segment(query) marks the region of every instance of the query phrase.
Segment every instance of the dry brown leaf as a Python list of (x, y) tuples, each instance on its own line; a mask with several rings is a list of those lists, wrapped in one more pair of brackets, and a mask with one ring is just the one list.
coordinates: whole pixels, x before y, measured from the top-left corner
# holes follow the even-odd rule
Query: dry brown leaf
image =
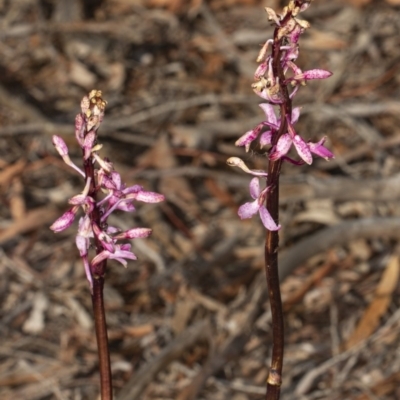
[(217, 183), (215, 179), (209, 178), (204, 181), (205, 186), (211, 195), (213, 197), (217, 199), (221, 204), (231, 208), (236, 212), (237, 208), (237, 206), (233, 199), (232, 195), (223, 187), (219, 184)]
[(23, 195), (23, 185), (21, 181), (20, 177), (15, 177), (12, 182), (9, 194), (9, 202), (10, 212), (12, 216), (13, 220), (20, 220), (24, 218), (26, 214), (26, 208), (25, 201)]
[(188, 326), (188, 322), (198, 304), (191, 298), (187, 296), (187, 290), (184, 286), (180, 288), (179, 295), (179, 299), (175, 307), (175, 312), (173, 317), (171, 321), (171, 327), (176, 335), (180, 334)]
[(326, 276), (330, 273), (337, 264), (333, 260), (329, 260), (329, 261), (325, 263), (320, 267), (318, 267), (306, 281), (293, 293), (284, 300), (284, 308), (287, 312), (293, 305), (300, 303), (299, 302), (303, 299), (306, 294), (316, 283), (320, 281)]
[(95, 85), (97, 79), (95, 74), (90, 71), (87, 66), (80, 62), (76, 61), (72, 61), (70, 65), (69, 76), (69, 80), (73, 83), (86, 89), (89, 89)]
[[(0, 377), (0, 387), (13, 386), (20, 385), (28, 383), (36, 383), (39, 379), (42, 380), (49, 377), (54, 377), (56, 373), (60, 373), (61, 371), (65, 371), (65, 367), (61, 365), (57, 365), (53, 364), (49, 366), (43, 365), (36, 365), (34, 368), (29, 364), (24, 361), (17, 366), (18, 370), (10, 371), (10, 373), (5, 376)], [(22, 399), (27, 397), (13, 397), (16, 398)], [(4, 400), (4, 397), (1, 398)]]
[(14, 223), (4, 230), (0, 232), (0, 244), (1, 244), (11, 239), (18, 234), (22, 234), (47, 224), (51, 224), (58, 216), (59, 212), (55, 209), (46, 206), (28, 212), (23, 220), (19, 220)]
[(65, 301), (67, 305), (72, 313), (73, 317), (75, 318), (79, 325), (83, 330), (88, 330), (92, 329), (93, 323), (93, 321), (91, 317), (84, 307), (75, 298), (71, 296), (66, 296)]
[(323, 51), (332, 50), (339, 50), (348, 47), (348, 43), (340, 38), (334, 33), (318, 31), (314, 29), (315, 30), (310, 30), (308, 37), (304, 39), (302, 43), (304, 48), (308, 49), (319, 50), (325, 50)]
[(0, 172), (0, 185), (8, 185), (13, 178), (17, 175), (21, 174), (26, 164), (26, 160), (20, 160), (14, 164), (10, 165)]
[(23, 324), (22, 328), (25, 333), (32, 334), (36, 335), (43, 331), (45, 327), (45, 312), (47, 311), (49, 303), (47, 297), (42, 292), (38, 292), (34, 297), (33, 302), (33, 306), (29, 316)]
[[(379, 398), (391, 393), (397, 388), (400, 380), (400, 372), (397, 372), (386, 378), (380, 381), (371, 388), (372, 393), (376, 396), (380, 396)], [(367, 400), (371, 399), (371, 396), (367, 394), (362, 394), (353, 400)]]
[(175, 14), (183, 12), (186, 1), (187, 0), (148, 0), (146, 4), (150, 7), (161, 8), (165, 8), (169, 11)]
[(345, 344), (345, 349), (349, 349), (370, 336), (375, 330), (379, 324), (380, 319), (385, 313), (391, 302), (392, 295), (397, 286), (399, 278), (399, 258), (396, 256), (392, 256), (389, 261), (378, 285), (374, 298), (369, 306), (365, 311), (352, 335)]
[(361, 7), (366, 5), (370, 3), (371, 3), (372, 0), (348, 0), (347, 2), (356, 7)]
[(143, 324), (145, 325), (133, 326), (127, 326), (123, 328), (124, 331), (127, 335), (138, 338), (145, 336), (153, 332), (154, 330), (154, 325), (152, 324)]
[[(163, 176), (161, 180), (159, 190), (165, 195), (168, 200), (176, 205), (183, 210), (186, 215), (192, 216), (198, 213), (197, 199), (189, 185), (187, 179), (181, 176)], [(153, 146), (150, 150), (140, 157), (138, 165), (142, 167), (154, 167), (161, 170), (175, 167), (179, 164), (172, 152), (168, 139), (164, 134)]]

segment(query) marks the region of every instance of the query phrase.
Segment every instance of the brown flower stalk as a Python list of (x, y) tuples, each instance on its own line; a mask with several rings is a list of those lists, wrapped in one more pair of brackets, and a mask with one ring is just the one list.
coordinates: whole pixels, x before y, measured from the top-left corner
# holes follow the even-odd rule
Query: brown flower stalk
[[(241, 219), (250, 218), (258, 212), (266, 229), (265, 250), (265, 269), (272, 316), (272, 334), (273, 340), (271, 365), (267, 381), (266, 400), (279, 400), (282, 375), (284, 344), (284, 322), (278, 271), (279, 226), (279, 178), (283, 161), (287, 161), (295, 165), (312, 164), (314, 154), (328, 160), (334, 155), (324, 147), (325, 138), (315, 143), (303, 139), (296, 131), (294, 125), (300, 116), (300, 107), (293, 108), (292, 100), (301, 85), (305, 85), (308, 80), (329, 78), (331, 72), (319, 69), (303, 71), (294, 63), (299, 53), (299, 37), (309, 26), (308, 21), (298, 19), (298, 14), (309, 7), (311, 0), (291, 0), (281, 14), (276, 14), (271, 8), (266, 8), (269, 18), (275, 25), (274, 36), (264, 44), (257, 59), (260, 64), (254, 75), (255, 82), (252, 86), (255, 93), (268, 102), (260, 104), (266, 116), (266, 120), (237, 140), (236, 145), (245, 147), (248, 152), (253, 141), (258, 139), (260, 147), (269, 146), (267, 172), (249, 169), (240, 158), (234, 157), (227, 160), (229, 165), (238, 167), (247, 173), (254, 176), (250, 183), (250, 194), (254, 201), (243, 204), (237, 211)], [(297, 160), (287, 156), (293, 145), (300, 159)], [(260, 186), (260, 179), (266, 180), (266, 185), (262, 190)]]

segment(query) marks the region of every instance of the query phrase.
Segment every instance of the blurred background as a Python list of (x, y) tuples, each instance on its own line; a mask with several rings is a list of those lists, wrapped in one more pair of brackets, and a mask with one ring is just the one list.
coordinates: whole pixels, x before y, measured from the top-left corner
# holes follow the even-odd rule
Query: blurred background
[[(153, 237), (132, 243), (139, 259), (126, 267), (109, 262), (105, 293), (115, 391), (119, 400), (252, 400), (263, 399), (271, 349), (271, 320), (263, 270), (264, 230), (259, 219), (239, 221), (237, 207), (249, 200), (249, 176), (226, 165), (227, 157), (241, 156), (250, 168), (266, 169), (266, 152), (254, 146), (248, 154), (233, 145), (237, 138), (263, 120), (260, 99), (250, 90), (258, 52), (273, 31), (263, 7), (282, 8), (286, 0), (0, 0), (0, 271), (0, 397), (4, 400), (92, 400), (98, 398), (99, 385), (97, 357), (89, 289), (74, 241), (76, 226), (56, 235), (47, 227), (67, 209), (67, 199), (84, 189), (80, 177), (63, 163), (51, 144), (51, 135), (58, 134), (68, 142), (72, 159), (79, 165), (81, 152), (74, 140), (74, 121), (82, 97), (92, 89), (101, 89), (108, 105), (100, 132), (101, 154), (110, 158), (128, 185), (137, 184), (166, 195), (167, 201), (156, 205), (138, 204), (136, 214), (116, 215), (111, 222), (122, 227), (143, 226), (153, 228)], [(335, 161), (318, 160), (311, 166), (284, 165), (281, 180), (281, 271), (286, 327), (286, 343), (282, 399), (376, 400), (400, 398), (400, 301), (398, 251), (400, 232), (400, 0), (318, 0), (302, 15), (313, 27), (302, 36), (298, 64), (302, 69), (324, 68), (335, 73), (329, 80), (312, 82), (298, 92), (294, 104), (304, 106), (297, 128), (304, 138), (315, 141), (327, 135), (327, 145), (336, 155)]]

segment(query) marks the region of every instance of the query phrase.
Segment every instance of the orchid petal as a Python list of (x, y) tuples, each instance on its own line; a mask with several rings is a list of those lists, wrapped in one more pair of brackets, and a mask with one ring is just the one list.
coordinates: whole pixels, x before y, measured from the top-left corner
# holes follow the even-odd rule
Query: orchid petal
[(85, 137), (83, 146), (84, 154), (84, 160), (86, 160), (90, 157), (93, 146), (96, 139), (96, 134), (94, 131), (90, 131)]
[(254, 200), (256, 201), (246, 203), (239, 207), (238, 212), (239, 217), (242, 219), (247, 219), (253, 217), (258, 211), (260, 207), (258, 200)]
[(122, 230), (118, 228), (113, 226), (108, 225), (106, 229), (106, 233), (109, 234), (119, 234), (121, 231)]
[(268, 69), (268, 63), (269, 62), (265, 61), (258, 66), (254, 74), (255, 81), (256, 80), (258, 80), (262, 78), (266, 73)]
[(297, 43), (299, 40), (300, 35), (302, 34), (304, 30), (300, 25), (296, 25), (294, 29), (290, 32), (289, 36), (291, 44), (292, 43)]
[(259, 134), (260, 131), (261, 130), (256, 128), (247, 132), (238, 139), (235, 143), (236, 146), (240, 147), (245, 146), (246, 148), (246, 152), (248, 151), (250, 146), (251, 142), (255, 140)]
[(259, 143), (261, 147), (261, 148), (267, 145), (271, 144), (272, 136), (272, 131), (266, 131), (260, 136)]
[(298, 120), (300, 115), (301, 107), (297, 107), (293, 108), (291, 116), (291, 124), (295, 124)]
[(321, 79), (325, 79), (331, 76), (332, 72), (326, 70), (318, 69), (312, 69), (314, 70), (309, 70), (305, 71), (300, 74), (296, 74), (294, 78), (296, 80), (310, 80)]
[(259, 197), (260, 193), (260, 185), (259, 180), (256, 176), (254, 179), (253, 177), (249, 184), (250, 194), (253, 199), (257, 199)]
[(133, 228), (131, 229), (126, 231), (118, 234), (119, 235), (114, 236), (114, 239), (127, 239), (144, 238), (150, 236), (152, 232), (152, 230), (148, 228)]
[(117, 205), (116, 209), (117, 209), (124, 212), (132, 212), (136, 210), (135, 206), (130, 202), (124, 201), (122, 201)]
[(114, 260), (119, 262), (120, 263), (126, 268), (127, 266), (127, 261), (125, 259), (118, 257), (113, 257)]
[(260, 218), (265, 228), (271, 231), (275, 231), (280, 229), (280, 225), (277, 225), (264, 205), (259, 209)]
[(75, 119), (75, 136), (80, 146), (83, 147), (84, 141), (85, 126), (85, 122), (83, 117), (82, 114), (78, 114)]
[(73, 208), (69, 210), (66, 212), (53, 223), (50, 227), (50, 229), (57, 233), (62, 231), (66, 229), (71, 226), (74, 220), (78, 209), (77, 207), (73, 207)]
[(280, 137), (274, 150), (270, 155), (270, 160), (277, 160), (288, 153), (292, 144), (292, 139), (290, 135), (291, 134), (286, 133)]
[(78, 236), (82, 236), (86, 238), (93, 238), (94, 236), (90, 218), (87, 214), (85, 216), (80, 218), (78, 226)]
[(293, 139), (293, 143), (301, 159), (303, 159), (307, 164), (311, 165), (313, 160), (311, 152), (309, 147), (307, 143), (298, 135), (296, 135)]
[(137, 193), (135, 197), (136, 199), (137, 200), (148, 203), (157, 203), (162, 201), (166, 199), (165, 198), (164, 195), (155, 192), (141, 191)]
[(107, 250), (103, 250), (103, 251), (99, 253), (99, 254), (94, 257), (90, 264), (93, 267), (99, 264), (105, 260), (108, 259), (111, 253)]
[(278, 120), (276, 116), (275, 111), (272, 105), (268, 103), (262, 103), (258, 105), (260, 106), (260, 107), (264, 112), (266, 116), (268, 122), (276, 127), (278, 126)]
[(334, 156), (332, 152), (325, 147), (324, 148), (325, 137), (318, 142), (316, 143), (309, 142), (308, 144), (310, 151), (318, 156), (327, 160), (334, 158)]
[(137, 193), (143, 190), (143, 187), (139, 185), (134, 185), (132, 186), (126, 187), (123, 191), (124, 195), (125, 194)]
[(76, 244), (77, 247), (81, 257), (87, 256), (90, 243), (88, 238), (81, 236), (78, 235), (75, 240)]
[(91, 292), (93, 293), (93, 281), (90, 266), (87, 255), (83, 256), (82, 256), (86, 277), (89, 282)]
[(114, 183), (117, 189), (121, 189), (122, 181), (121, 176), (118, 172), (114, 171), (112, 171), (110, 175), (111, 175), (111, 179)]
[(53, 135), (52, 140), (53, 144), (61, 157), (63, 157), (66, 155), (68, 155), (68, 148), (66, 144), (63, 139), (59, 136), (55, 135)]

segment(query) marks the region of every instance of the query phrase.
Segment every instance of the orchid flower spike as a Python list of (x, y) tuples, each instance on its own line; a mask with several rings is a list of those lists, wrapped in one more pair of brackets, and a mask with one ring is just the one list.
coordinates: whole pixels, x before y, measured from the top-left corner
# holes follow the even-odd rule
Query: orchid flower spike
[[(84, 190), (69, 199), (69, 203), (73, 206), (53, 223), (50, 228), (55, 232), (61, 232), (72, 225), (79, 210), (83, 211), (83, 217), (80, 218), (78, 230), (76, 237), (76, 245), (83, 262), (85, 272), (91, 288), (93, 287), (93, 277), (97, 275), (104, 276), (107, 259), (113, 259), (126, 266), (128, 260), (137, 260), (136, 255), (132, 252), (130, 243), (120, 243), (121, 240), (129, 240), (148, 237), (151, 233), (151, 229), (134, 227), (122, 232), (118, 228), (110, 227), (107, 220), (113, 212), (135, 212), (134, 202), (155, 203), (165, 200), (162, 194), (144, 190), (142, 186), (136, 185), (128, 186), (123, 183), (121, 176), (114, 168), (113, 164), (106, 158), (102, 158), (99, 153), (102, 147), (99, 141), (98, 132), (104, 117), (106, 102), (102, 97), (101, 91), (93, 90), (81, 100), (81, 111), (75, 118), (75, 137), (82, 151), (84, 170), (80, 169), (70, 160), (68, 148), (64, 140), (57, 135), (53, 136), (53, 144), (65, 163), (75, 169), (84, 179)], [(90, 262), (89, 256), (89, 247), (96, 248), (97, 253)]]
[[(246, 132), (236, 141), (235, 146), (244, 147), (247, 153), (255, 141), (262, 148), (266, 148), (269, 163), (288, 161), (295, 165), (312, 164), (314, 155), (329, 160), (333, 158), (333, 153), (324, 146), (325, 138), (315, 142), (311, 141), (304, 137), (296, 130), (295, 125), (299, 118), (300, 112), (300, 107), (292, 107), (292, 101), (301, 86), (305, 85), (308, 81), (325, 79), (330, 77), (332, 73), (326, 70), (317, 68), (304, 71), (296, 64), (300, 51), (299, 42), (300, 37), (310, 26), (309, 22), (299, 18), (299, 14), (308, 8), (312, 0), (291, 0), (281, 13), (277, 13), (270, 6), (265, 8), (269, 19), (275, 27), (274, 32), (274, 37), (266, 40), (259, 53), (256, 60), (259, 64), (255, 71), (252, 88), (257, 95), (266, 101), (260, 104), (266, 118), (254, 128)], [(268, 196), (268, 188), (258, 192), (256, 181), (254, 177), (251, 182), (251, 193), (255, 201), (242, 206), (239, 210), (241, 218), (254, 214), (255, 210), (259, 212), (265, 227), (271, 230), (276, 230), (278, 225), (273, 221), (268, 220), (268, 210), (259, 202)], [(267, 178), (267, 172), (250, 169), (239, 157), (232, 157), (227, 160), (228, 165), (237, 167), (249, 174), (263, 179)], [(292, 158), (288, 155), (293, 149), (297, 154), (297, 158)], [(270, 175), (268, 181), (278, 179)]]

